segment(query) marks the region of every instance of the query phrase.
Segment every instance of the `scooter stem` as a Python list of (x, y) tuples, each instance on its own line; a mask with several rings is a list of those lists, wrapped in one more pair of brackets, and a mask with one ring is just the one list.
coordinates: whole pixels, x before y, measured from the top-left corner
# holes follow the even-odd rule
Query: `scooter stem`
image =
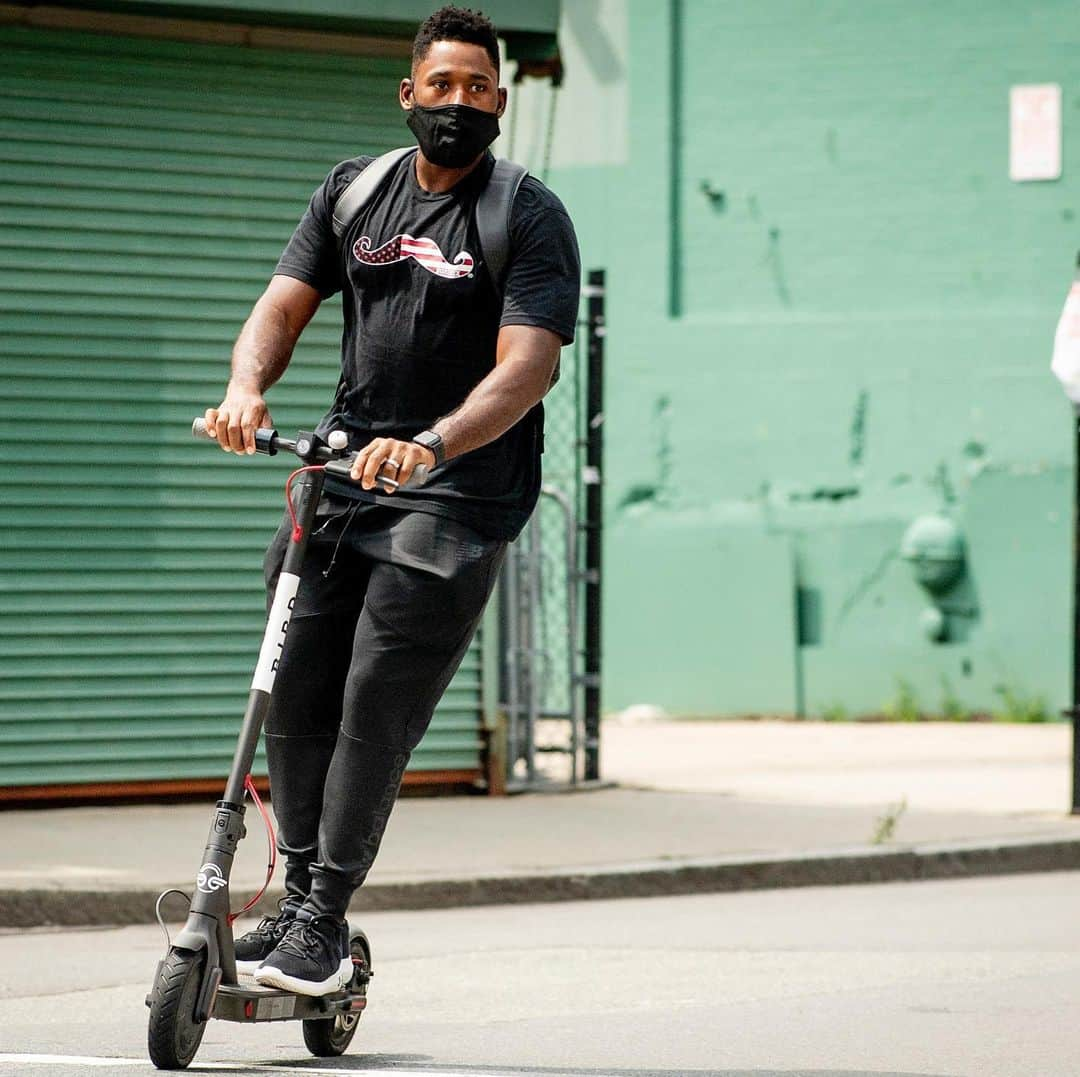
[(321, 470), (304, 472), (296, 513), (297, 524), (288, 546), (273, 598), (237, 746), (223, 799), (231, 805), (243, 805), (245, 779), (250, 771), (269, 704), (274, 681), (285, 642), (291, 613), (299, 583), (301, 566), (323, 486), (324, 476)]
[(222, 800), (217, 803), (198, 875), (187, 922), (175, 942), (175, 947), (207, 951), (207, 976), (197, 1009), (208, 1015), (210, 1003), (212, 970), (220, 967), (222, 984), (237, 983), (230, 916), (229, 880), (236, 848), (244, 833), (244, 785), (252, 765), (269, 703), (299, 583), (299, 573), (325, 478), (321, 469), (305, 472), (296, 509), (296, 521), (274, 595), (234, 758)]

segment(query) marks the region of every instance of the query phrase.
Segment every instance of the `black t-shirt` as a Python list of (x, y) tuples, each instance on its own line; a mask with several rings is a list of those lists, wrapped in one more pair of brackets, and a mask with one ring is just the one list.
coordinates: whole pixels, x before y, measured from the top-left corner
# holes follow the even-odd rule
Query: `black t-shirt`
[[(532, 325), (552, 330), (569, 344), (574, 336), (579, 301), (580, 263), (573, 226), (559, 199), (537, 180), (526, 176), (515, 199), (510, 220), (510, 251), (501, 304), (482, 257), (475, 222), (475, 202), (494, 165), (490, 156), (449, 192), (425, 192), (415, 178), (415, 155), (406, 155), (339, 242), (332, 232), (332, 212), (339, 196), (373, 158), (361, 157), (338, 164), (315, 192), (275, 271), (309, 283), (326, 298), (341, 290), (343, 306), (342, 377), (335, 399), (318, 430), (345, 429), (355, 451), (377, 436), (408, 440), (462, 404), (471, 389), (494, 368), (498, 330), (502, 325)], [(514, 538), (529, 517), (539, 493), (544, 409), (539, 404), (496, 441), (446, 462), (421, 488), (375, 497), (385, 504), (451, 516), (494, 538)], [(357, 487), (327, 479), (327, 489), (338, 495), (356, 495)]]

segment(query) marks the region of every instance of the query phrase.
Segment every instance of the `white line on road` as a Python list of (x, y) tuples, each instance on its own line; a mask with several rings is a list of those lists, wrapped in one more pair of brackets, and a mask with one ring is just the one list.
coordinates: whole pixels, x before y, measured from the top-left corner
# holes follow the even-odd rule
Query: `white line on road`
[[(148, 1066), (150, 1060), (114, 1057), (35, 1054), (0, 1054), (0, 1064), (12, 1064), (50, 1066), (117, 1067)], [(339, 1067), (334, 1069), (312, 1067), (303, 1063), (293, 1064), (226, 1062), (197, 1062), (193, 1063), (195, 1070), (211, 1070), (231, 1072), (298, 1073), (323, 1077), (340, 1077), (344, 1071)], [(406, 1067), (395, 1067), (395, 1072), (410, 1077), (479, 1077), (521, 1077), (522, 1071), (501, 1073), (488, 1070), (415, 1069)], [(348, 1068), (348, 1077), (386, 1077), (387, 1069), (360, 1069)], [(588, 1077), (603, 1077), (595, 1072)]]
[(145, 1065), (145, 1060), (121, 1058), (74, 1056), (64, 1055), (22, 1054), (0, 1054), (0, 1063), (48, 1065), (64, 1065), (68, 1066), (79, 1065), (89, 1067), (124, 1066)]

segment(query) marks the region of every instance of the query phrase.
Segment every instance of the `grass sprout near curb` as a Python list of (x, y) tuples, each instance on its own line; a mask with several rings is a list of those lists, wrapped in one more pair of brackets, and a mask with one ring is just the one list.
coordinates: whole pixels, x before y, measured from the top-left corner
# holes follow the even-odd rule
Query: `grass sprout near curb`
[(887, 717), (895, 721), (912, 722), (919, 721), (922, 717), (917, 696), (914, 687), (911, 682), (898, 677), (896, 683), (897, 688), (896, 695), (892, 701), (884, 707), (884, 712)]
[(893, 840), (899, 821), (906, 811), (908, 803), (905, 795), (901, 800), (887, 807), (884, 813), (876, 820), (874, 831), (871, 838), (871, 845), (881, 845)]
[(942, 717), (944, 721), (960, 722), (971, 721), (975, 717), (971, 710), (964, 705), (955, 693), (951, 683), (947, 677), (942, 676), (941, 680), (942, 688)]
[(994, 712), (994, 721), (1017, 723), (1045, 723), (1053, 720), (1044, 699), (1039, 696), (1028, 696), (1005, 685), (997, 685), (994, 690), (1002, 702), (1001, 709)]

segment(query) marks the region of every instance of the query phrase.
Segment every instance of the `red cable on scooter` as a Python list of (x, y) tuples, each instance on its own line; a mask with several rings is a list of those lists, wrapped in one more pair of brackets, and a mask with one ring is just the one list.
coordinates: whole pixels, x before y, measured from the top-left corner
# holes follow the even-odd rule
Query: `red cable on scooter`
[(324, 465), (309, 465), (297, 469), (290, 474), (285, 484), (285, 492), (286, 502), (292, 526), (292, 541), (297, 542), (300, 536), (300, 530), (291, 498), (291, 485), (294, 479), (299, 475), (306, 472), (325, 471)]
[(268, 813), (258, 793), (250, 773), (245, 778), (245, 789), (250, 795), (261, 815), (265, 825), (268, 842), (268, 864), (266, 878), (260, 890), (246, 903), (242, 909), (234, 913), (230, 912), (227, 918), (230, 925), (256, 905), (268, 889), (271, 880), (276, 867), (277, 857), (276, 843), (274, 829)]

